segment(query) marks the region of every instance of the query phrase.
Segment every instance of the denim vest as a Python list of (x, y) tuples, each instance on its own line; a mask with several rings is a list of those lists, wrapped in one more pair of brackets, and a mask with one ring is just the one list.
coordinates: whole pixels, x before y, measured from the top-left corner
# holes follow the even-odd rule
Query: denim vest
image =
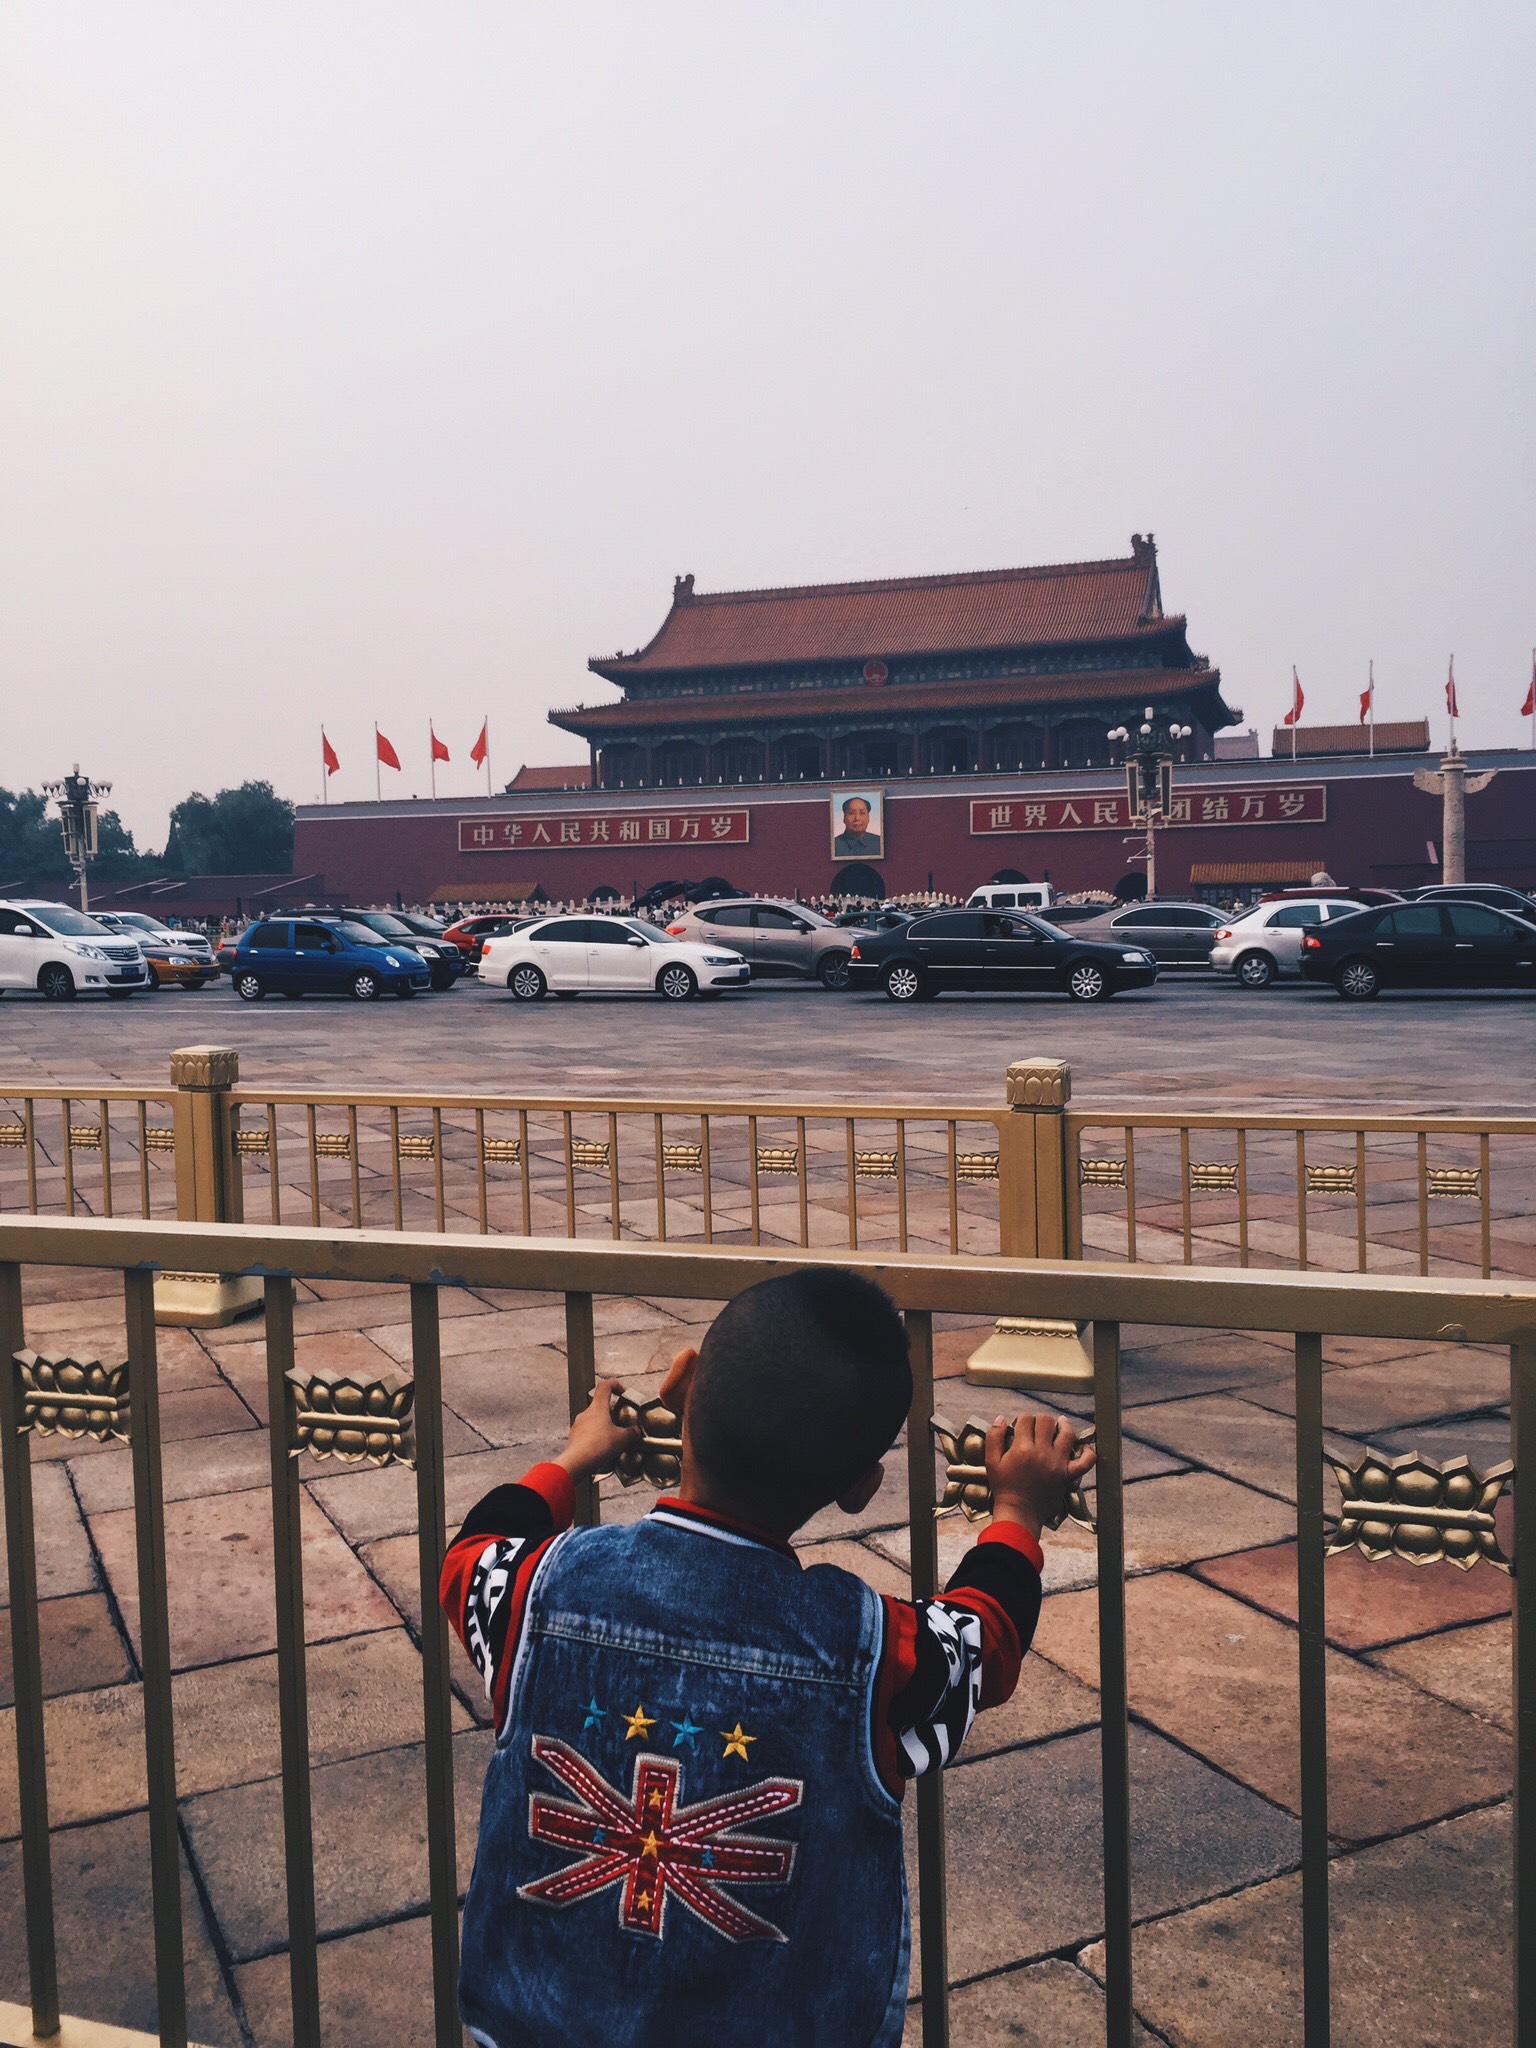
[(635, 1525), (573, 1531), (554, 1540), (534, 1576), (503, 1727), (486, 1777), (476, 1861), (464, 1915), (460, 2010), (474, 2038), (490, 2048), (565, 2048), (580, 2041), (610, 2048), (896, 2048), (902, 2034), (909, 1948), (900, 1805), (879, 1782), (871, 1749), (870, 1696), (883, 1625), (880, 1601), (859, 1579), (830, 1565), (807, 1569), (774, 1548), (671, 1521), (662, 1510)]

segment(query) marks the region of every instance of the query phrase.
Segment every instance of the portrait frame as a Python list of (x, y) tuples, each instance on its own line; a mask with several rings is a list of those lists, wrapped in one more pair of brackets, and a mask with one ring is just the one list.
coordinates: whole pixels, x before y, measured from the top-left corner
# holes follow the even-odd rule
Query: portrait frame
[(836, 861), (862, 860), (879, 862), (885, 859), (884, 793), (883, 787), (862, 784), (837, 787), (829, 795), (829, 833), (831, 856)]

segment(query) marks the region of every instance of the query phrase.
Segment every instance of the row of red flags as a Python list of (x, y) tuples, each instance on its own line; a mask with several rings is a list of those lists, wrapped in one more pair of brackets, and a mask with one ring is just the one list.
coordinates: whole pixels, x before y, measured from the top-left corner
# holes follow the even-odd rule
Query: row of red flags
[[(398, 752), (388, 737), (376, 726), (376, 759), (379, 764), (400, 771), (402, 766)], [(339, 771), (340, 759), (322, 726), (321, 734), (323, 766), (327, 777)], [(477, 767), (482, 766), (488, 757), (488, 719), (484, 724), (469, 754), (470, 761)], [(429, 722), (430, 758), (431, 763), (451, 761), (450, 750)]]
[[(1293, 702), (1291, 710), (1283, 716), (1283, 725), (1290, 727), (1299, 724), (1305, 700), (1303, 688), (1293, 666)], [(1359, 722), (1363, 725), (1374, 721), (1374, 667), (1366, 689), (1359, 694)], [(1454, 672), (1454, 657), (1451, 658), (1445, 690), (1447, 714), (1453, 720), (1460, 716)], [(1536, 651), (1533, 651), (1532, 676), (1520, 713), (1522, 717), (1536, 717)]]

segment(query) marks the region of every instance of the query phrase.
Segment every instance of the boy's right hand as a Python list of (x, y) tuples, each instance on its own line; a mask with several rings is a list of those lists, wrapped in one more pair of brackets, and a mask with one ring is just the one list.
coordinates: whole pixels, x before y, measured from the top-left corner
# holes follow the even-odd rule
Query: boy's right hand
[(635, 1424), (619, 1424), (612, 1416), (612, 1403), (625, 1391), (620, 1381), (598, 1381), (587, 1406), (572, 1424), (565, 1447), (552, 1462), (564, 1468), (574, 1480), (586, 1479), (601, 1471), (611, 1470), (616, 1463), (619, 1453), (635, 1441), (638, 1433)]
[(1019, 1523), (1038, 1539), (1043, 1528), (1062, 1513), (1070, 1490), (1092, 1467), (1096, 1458), (1092, 1446), (1078, 1448), (1074, 1429), (1067, 1419), (1021, 1412), (1011, 1421), (999, 1416), (986, 1434), (985, 1464), (992, 1494), (994, 1519)]

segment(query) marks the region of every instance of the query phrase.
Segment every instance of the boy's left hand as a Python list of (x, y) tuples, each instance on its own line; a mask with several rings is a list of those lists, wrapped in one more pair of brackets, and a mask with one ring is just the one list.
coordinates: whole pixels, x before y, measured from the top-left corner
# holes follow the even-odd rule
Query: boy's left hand
[(622, 1425), (614, 1421), (611, 1411), (613, 1400), (624, 1393), (622, 1382), (611, 1380), (598, 1382), (588, 1404), (572, 1425), (565, 1447), (552, 1462), (561, 1466), (575, 1480), (586, 1479), (601, 1471), (612, 1469), (621, 1451), (636, 1440), (637, 1430), (633, 1425)]

